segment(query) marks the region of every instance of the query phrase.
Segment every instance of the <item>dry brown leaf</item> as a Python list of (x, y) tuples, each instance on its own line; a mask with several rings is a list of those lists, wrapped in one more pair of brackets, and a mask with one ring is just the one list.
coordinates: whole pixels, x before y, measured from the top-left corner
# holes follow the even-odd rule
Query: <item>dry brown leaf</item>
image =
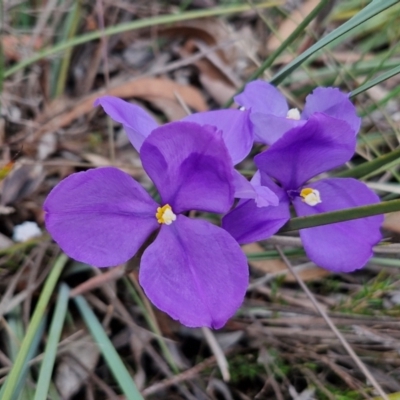
[(400, 233), (400, 211), (397, 211), (386, 215), (382, 226), (383, 228), (396, 233)]
[[(78, 392), (81, 387), (89, 376), (87, 370), (93, 371), (99, 359), (100, 353), (97, 344), (93, 342), (91, 338), (87, 337), (84, 340), (76, 341), (70, 344), (68, 353), (62, 356), (55, 375), (55, 383), (62, 399), (69, 400), (74, 394)], [(76, 361), (77, 359), (84, 367), (84, 368)]]
[(74, 105), (73, 108), (53, 117), (44, 124), (42, 121), (43, 117), (39, 116), (38, 118), (42, 123), (41, 127), (32, 134), (32, 140), (36, 141), (45, 133), (54, 131), (68, 125), (75, 120), (83, 116), (93, 110), (93, 104), (96, 99), (105, 95), (115, 96), (121, 98), (141, 98), (146, 100), (150, 100), (155, 98), (162, 99), (168, 99), (178, 103), (175, 93), (178, 93), (185, 103), (196, 111), (206, 111), (208, 107), (202, 95), (198, 89), (192, 86), (184, 85), (179, 84), (167, 78), (142, 78), (120, 83), (116, 86), (112, 87), (107, 91), (103, 89), (86, 97), (81, 101)]
[[(284, 262), (280, 259), (275, 259), (273, 260), (253, 260), (249, 261), (250, 266), (258, 271), (263, 274), (274, 274), (282, 272), (282, 274), (286, 274), (285, 277), (285, 282), (296, 282), (295, 278), (288, 270)], [(299, 271), (298, 270), (298, 274), (303, 281), (311, 281), (319, 279), (326, 276), (330, 274), (329, 271), (323, 269), (314, 265), (310, 265), (310, 266)], [(253, 243), (242, 246), (243, 251), (247, 254), (251, 254), (263, 252), (264, 250), (258, 243)]]
[[(225, 104), (236, 92), (237, 88), (241, 86), (241, 81), (234, 74), (231, 67), (220, 58), (217, 53), (210, 52), (203, 58), (194, 63), (200, 72), (199, 78), (202, 84), (207, 91), (216, 102), (221, 105)], [(208, 46), (208, 45), (199, 41), (189, 40), (180, 51), (182, 57), (189, 57), (198, 51), (205, 52)]]
[(212, 79), (208, 74), (204, 73), (199, 77), (202, 84), (207, 91), (219, 105), (223, 105), (236, 94), (236, 89), (232, 86), (228, 84), (221, 80), (216, 79)]
[(119, 162), (120, 160), (113, 161), (107, 158), (97, 154), (91, 153), (83, 153), (79, 155), (91, 164), (91, 167), (97, 167), (112, 166), (117, 167), (121, 170), (134, 177), (138, 179), (143, 177), (144, 171), (141, 166), (137, 166), (124, 164)]
[(308, 0), (303, 2), (301, 6), (293, 11), (281, 24), (276, 35), (271, 36), (267, 43), (267, 51), (273, 51), (277, 49), (285, 39), (287, 39), (304, 19), (318, 4), (321, 0)]
[(0, 233), (0, 250), (2, 250), (11, 247), (14, 243), (11, 239), (4, 235), (5, 234)]
[(1, 205), (6, 205), (11, 204), (29, 195), (35, 191), (43, 180), (45, 176), (44, 174), (42, 165), (37, 165), (33, 166), (24, 164), (16, 163), (13, 169), (2, 182), (1, 189)]
[[(221, 19), (213, 18), (203, 18), (203, 19), (184, 21), (178, 23), (161, 29), (160, 34), (176, 37), (181, 37), (187, 39), (194, 39), (202, 41), (209, 46), (213, 46), (225, 42), (229, 42), (232, 38), (227, 25)], [(226, 63), (234, 63), (236, 60), (236, 49), (232, 46), (221, 49), (218, 49), (215, 53)]]
[(147, 96), (147, 100), (152, 103), (155, 107), (161, 110), (167, 117), (169, 121), (176, 121), (181, 119), (188, 115), (184, 109), (181, 104), (177, 103), (176, 99), (174, 100), (166, 98), (155, 97), (151, 96)]
[[(28, 46), (32, 46), (32, 37), (29, 35), (23, 35), (19, 36), (11, 35), (3, 35), (1, 38), (4, 56), (5, 56), (5, 59), (12, 61), (17, 61), (21, 60), (24, 56), (24, 48), (27, 48)], [(33, 44), (33, 50), (38, 50), (42, 47), (42, 42), (41, 38), (37, 38)]]

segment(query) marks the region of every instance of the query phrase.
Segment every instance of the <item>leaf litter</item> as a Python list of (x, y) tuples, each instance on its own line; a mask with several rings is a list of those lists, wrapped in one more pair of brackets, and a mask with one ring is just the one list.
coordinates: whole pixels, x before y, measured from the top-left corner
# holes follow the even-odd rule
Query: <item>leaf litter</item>
[[(366, 268), (351, 275), (326, 273), (308, 261), (294, 236), (279, 236), (258, 244), (246, 246), (251, 272), (251, 281), (244, 305), (223, 330), (212, 333), (217, 345), (213, 348), (202, 330), (185, 328), (150, 306), (137, 284), (137, 258), (115, 270), (95, 270), (90, 266), (71, 261), (60, 279), (72, 287), (72, 296), (83, 295), (94, 311), (145, 398), (186, 399), (355, 399), (372, 398), (378, 394), (299, 287), (276, 250), (277, 245), (281, 247), (302, 280), (306, 282), (323, 309), (387, 394), (400, 392), (399, 276), (398, 272), (400, 248), (395, 247), (399, 240), (398, 215), (392, 214), (384, 225), (385, 241), (376, 249), (392, 266), (372, 260)], [(44, 59), (4, 81), (0, 113), (1, 145), (0, 313), (3, 317), (2, 334), (4, 339), (12, 335), (7, 322), (11, 311), (22, 305), (25, 331), (45, 279), (60, 250), (45, 235), (17, 245), (11, 240), (14, 227), (30, 220), (43, 227), (42, 203), (49, 190), (70, 173), (101, 165), (116, 165), (148, 185), (137, 154), (121, 137), (120, 126), (108, 124), (104, 113), (93, 108), (94, 99), (107, 93), (141, 105), (154, 115), (160, 123), (180, 119), (186, 114), (184, 105), (194, 112), (222, 107), (256, 69), (260, 61), (271, 53), (313, 7), (314, 1), (288, 1), (283, 9), (258, 10), (256, 5), (249, 11), (229, 17), (190, 21), (115, 35), (106, 41), (94, 41), (74, 48), (67, 72), (66, 87), (61, 97), (53, 98), (49, 89), (58, 80), (54, 61), (62, 58)], [(73, 400), (84, 398), (122, 398), (121, 391), (91, 338), (85, 335), (86, 329), (73, 303), (58, 348), (53, 382), (60, 397)], [(367, 71), (356, 79), (352, 74), (352, 66), (369, 59), (385, 60), (396, 57), (390, 23), (387, 31), (370, 30), (365, 36), (346, 39), (316, 58), (302, 71), (295, 72), (284, 89), (301, 105), (311, 86), (335, 84), (349, 91), (378, 71)], [(53, 44), (61, 39), (54, 21), (65, 20), (65, 10), (48, 9), (48, 25), (37, 17), (44, 11), (37, 3), (9, 1), (4, 7), (4, 24), (13, 34), (2, 38), (6, 69), (46, 44)], [(398, 121), (390, 117), (400, 112), (399, 101), (378, 105), (395, 91), (399, 80), (394, 77), (355, 99), (360, 111), (369, 107), (375, 110), (373, 119), (365, 118), (359, 154), (353, 164), (372, 158), (397, 146)], [(103, 3), (105, 26), (160, 13), (175, 13), (182, 3)], [(338, 24), (328, 16), (340, 14), (342, 5), (338, 3), (326, 18), (297, 41), (265, 74), (268, 78), (295, 53)], [(88, 2), (77, 34), (100, 27), (97, 7)], [(31, 377), (37, 374), (47, 337), (46, 330), (39, 338), (40, 348), (30, 359)], [(0, 379), (3, 383), (11, 367), (7, 346), (0, 344)], [(395, 165), (378, 176), (380, 183), (398, 184), (398, 173)], [(217, 2), (194, 1), (185, 3), (189, 9), (213, 7)], [(228, 363), (226, 371), (221, 369), (215, 347), (221, 350)], [(319, 77), (318, 72), (323, 67), (334, 68), (335, 76)], [(117, 143), (115, 161), (110, 157), (109, 136)], [(365, 4), (361, 0), (355, 2), (348, 12), (354, 13)], [(381, 45), (374, 47), (370, 40), (379, 32)], [(246, 159), (239, 167), (250, 171), (254, 167)], [(245, 32), (251, 46), (242, 41), (238, 32)], [(54, 295), (46, 310), (51, 316), (55, 299)], [(35, 382), (27, 381), (25, 385), (35, 388)], [(266, 21), (270, 22), (277, 33), (273, 33)], [(378, 134), (373, 144), (368, 140)]]

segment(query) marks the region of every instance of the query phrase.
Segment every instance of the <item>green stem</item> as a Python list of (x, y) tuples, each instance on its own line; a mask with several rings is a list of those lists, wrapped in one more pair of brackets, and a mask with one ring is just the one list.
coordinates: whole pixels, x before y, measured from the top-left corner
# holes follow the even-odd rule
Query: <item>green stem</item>
[(366, 206), (363, 206), (336, 211), (318, 214), (305, 217), (298, 217), (290, 219), (281, 229), (280, 232), (286, 232), (301, 229), (324, 225), (372, 216), (396, 211), (400, 211), (400, 200), (399, 199)]

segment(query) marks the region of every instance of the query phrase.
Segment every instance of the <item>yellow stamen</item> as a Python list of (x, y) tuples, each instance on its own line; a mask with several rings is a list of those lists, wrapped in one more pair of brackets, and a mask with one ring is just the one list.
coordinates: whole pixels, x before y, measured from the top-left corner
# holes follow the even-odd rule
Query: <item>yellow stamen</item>
[(319, 191), (315, 189), (309, 188), (303, 188), (300, 193), (301, 198), (302, 196), (302, 201), (311, 206), (314, 206), (322, 202)]
[(158, 223), (163, 224), (170, 225), (172, 222), (176, 220), (176, 216), (173, 212), (171, 206), (168, 204), (165, 205), (157, 208), (156, 216)]

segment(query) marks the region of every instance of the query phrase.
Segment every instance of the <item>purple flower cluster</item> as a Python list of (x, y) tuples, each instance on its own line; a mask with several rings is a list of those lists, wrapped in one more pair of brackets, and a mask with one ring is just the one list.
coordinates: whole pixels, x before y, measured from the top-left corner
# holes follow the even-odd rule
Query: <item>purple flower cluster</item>
[[(248, 285), (248, 265), (239, 244), (266, 239), (278, 231), (289, 220), (291, 204), (298, 215), (304, 216), (378, 202), (379, 198), (362, 183), (353, 179), (328, 178), (317, 180), (313, 178), (348, 161), (354, 153), (360, 120), (347, 96), (335, 88), (319, 88), (307, 97), (304, 112), (289, 108), (283, 96), (270, 84), (259, 80), (247, 85), (244, 92), (234, 98), (241, 108), (193, 114), (180, 121), (158, 126), (157, 122), (141, 108), (117, 98), (106, 96), (95, 101), (115, 120), (123, 125), (132, 144), (139, 153), (144, 169), (158, 190), (160, 201), (156, 202), (141, 186), (127, 174), (114, 167), (92, 169), (71, 175), (56, 186), (45, 201), (46, 227), (54, 239), (66, 253), (74, 259), (100, 267), (112, 266), (126, 262), (141, 249), (143, 253), (140, 264), (139, 280), (146, 294), (157, 307), (187, 326), (208, 326), (216, 329), (222, 327), (242, 303)], [(362, 267), (372, 255), (372, 246), (380, 240), (381, 215), (367, 218), (300, 230), (306, 253), (316, 264), (329, 270), (349, 272)], [(253, 159), (258, 170), (250, 182), (233, 167), (248, 156), (254, 142), (260, 142), (270, 146)], [(192, 216), (195, 211), (224, 214), (221, 227)], [(233, 209), (235, 198), (240, 200)]]

